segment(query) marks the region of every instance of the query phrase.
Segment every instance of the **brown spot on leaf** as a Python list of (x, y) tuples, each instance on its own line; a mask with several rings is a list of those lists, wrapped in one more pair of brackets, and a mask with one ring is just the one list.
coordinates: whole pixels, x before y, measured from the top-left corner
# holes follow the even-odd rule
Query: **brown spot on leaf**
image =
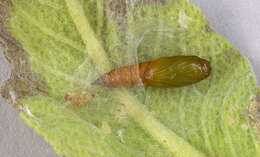
[(206, 32), (211, 33), (215, 31), (209, 26), (211, 25), (207, 24), (206, 24), (205, 27)]
[(94, 98), (94, 94), (92, 92), (84, 90), (81, 89), (74, 93), (67, 93), (65, 97), (65, 100), (74, 106), (81, 107), (86, 105), (92, 102), (93, 98)]

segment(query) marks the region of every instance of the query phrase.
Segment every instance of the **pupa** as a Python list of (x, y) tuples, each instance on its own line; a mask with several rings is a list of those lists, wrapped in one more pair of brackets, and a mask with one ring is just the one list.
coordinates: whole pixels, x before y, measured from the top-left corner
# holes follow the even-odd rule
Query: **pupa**
[(102, 76), (93, 82), (92, 85), (100, 85), (108, 87), (125, 87), (142, 86), (146, 87), (148, 86), (160, 88), (168, 88), (179, 87), (188, 85), (196, 83), (208, 77), (211, 72), (211, 68), (210, 64), (207, 60), (200, 58), (196, 56), (173, 56), (171, 57), (165, 57), (150, 61), (143, 62), (141, 63), (128, 66), (124, 66), (106, 73)]

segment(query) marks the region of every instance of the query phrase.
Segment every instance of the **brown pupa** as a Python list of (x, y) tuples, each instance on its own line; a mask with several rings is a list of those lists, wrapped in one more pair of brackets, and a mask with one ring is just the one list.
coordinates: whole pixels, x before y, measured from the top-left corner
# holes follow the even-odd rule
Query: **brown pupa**
[(122, 87), (143, 86), (150, 86), (154, 87), (163, 88), (179, 87), (196, 83), (206, 78), (210, 75), (211, 69), (209, 62), (203, 59), (196, 56), (174, 56), (172, 57), (165, 57), (154, 60), (128, 66), (124, 66), (113, 70), (105, 74), (91, 84), (94, 85), (100, 85), (108, 87)]

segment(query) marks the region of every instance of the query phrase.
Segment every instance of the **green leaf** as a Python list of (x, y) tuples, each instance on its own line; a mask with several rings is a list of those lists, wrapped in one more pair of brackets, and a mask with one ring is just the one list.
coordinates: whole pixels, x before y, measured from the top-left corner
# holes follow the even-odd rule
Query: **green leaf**
[[(256, 133), (250, 125), (246, 110), (251, 102), (251, 98), (258, 90), (251, 66), (248, 60), (240, 55), (239, 51), (228, 42), (210, 30), (208, 23), (201, 11), (187, 0), (169, 0), (164, 3), (148, 4), (133, 4), (123, 5), (117, 1), (69, 0), (13, 0), (13, 11), (9, 23), (11, 33), (21, 44), (29, 57), (32, 70), (40, 75), (44, 80), (48, 89), (48, 94), (44, 95), (39, 94), (21, 99), (22, 109), (21, 115), (24, 120), (50, 143), (51, 143), (58, 154), (69, 156), (104, 156), (108, 157), (125, 156), (153, 156), (157, 157), (176, 156), (216, 156), (231, 157), (260, 156), (259, 145)], [(191, 86), (169, 89), (147, 88), (112, 89), (90, 85), (91, 82), (104, 73), (116, 67), (154, 59), (165, 56), (175, 56), (178, 55), (195, 55), (210, 61), (212, 68), (212, 72), (209, 78)], [(70, 93), (77, 93), (82, 90), (89, 95), (94, 95), (94, 98), (86, 97), (86, 105), (82, 107), (74, 106), (63, 98)]]

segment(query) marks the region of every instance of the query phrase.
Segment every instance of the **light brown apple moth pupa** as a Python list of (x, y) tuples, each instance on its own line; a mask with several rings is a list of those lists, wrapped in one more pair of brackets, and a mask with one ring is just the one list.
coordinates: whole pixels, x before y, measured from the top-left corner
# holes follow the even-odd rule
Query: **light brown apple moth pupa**
[(166, 88), (179, 87), (188, 85), (196, 83), (206, 78), (210, 75), (211, 69), (209, 62), (203, 59), (196, 56), (174, 56), (172, 57), (167, 57), (161, 58), (151, 61), (144, 62), (128, 66), (124, 66), (113, 70), (105, 74), (93, 82), (92, 85), (99, 85), (109, 87), (122, 87), (143, 86), (150, 86), (160, 88)]

